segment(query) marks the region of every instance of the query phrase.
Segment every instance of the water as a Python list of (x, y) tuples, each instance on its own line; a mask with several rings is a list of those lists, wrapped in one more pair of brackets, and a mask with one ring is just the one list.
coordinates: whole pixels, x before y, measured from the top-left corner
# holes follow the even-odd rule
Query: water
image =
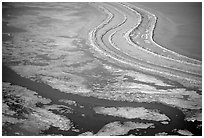
[[(83, 105), (84, 107), (83, 109), (78, 106), (71, 106), (74, 110), (74, 114), (61, 114), (66, 116), (72, 120), (77, 128), (81, 130), (80, 133), (81, 133), (88, 131), (92, 131), (96, 134), (105, 124), (115, 121), (119, 121), (124, 122), (124, 121), (147, 122), (151, 122), (155, 124), (156, 128), (150, 128), (144, 131), (139, 131), (143, 135), (153, 135), (156, 133), (164, 131), (166, 132), (173, 133), (172, 130), (176, 128), (179, 129), (186, 129), (190, 130), (197, 135), (201, 135), (201, 132), (196, 129), (196, 123), (189, 123), (184, 121), (184, 114), (179, 110), (175, 108), (165, 105), (157, 103), (150, 103), (152, 104), (146, 103), (129, 102), (117, 101), (113, 101), (95, 98), (93, 97), (86, 97), (74, 94), (69, 94), (61, 92), (45, 84), (32, 81), (26, 78), (22, 77), (6, 66), (4, 64), (2, 67), (2, 82), (9, 82), (15, 85), (21, 86), (36, 92), (43, 97), (48, 98), (52, 100), (52, 104), (67, 105), (58, 101), (61, 99), (65, 99), (72, 100), (76, 101), (79, 105)], [(144, 107), (150, 109), (156, 109), (160, 110), (163, 114), (167, 115), (172, 121), (167, 125), (163, 125), (158, 122), (154, 121), (148, 121), (137, 119), (128, 119), (117, 117), (107, 116), (94, 113), (93, 107), (97, 106), (102, 106), (117, 107), (121, 106), (138, 107)], [(53, 134), (74, 135), (78, 135), (79, 133), (70, 131), (67, 132), (58, 130), (58, 128), (52, 127), (50, 129), (43, 132), (45, 134)], [(8, 26), (6, 22), (1, 23), (3, 26), (2, 31), (5, 33), (11, 33), (24, 32), (24, 30), (10, 26)], [(5, 38), (7, 37), (3, 38), (3, 42), (8, 40), (13, 38), (11, 37)], [(133, 134), (137, 131), (134, 130), (129, 132), (129, 134)], [(80, 116), (85, 113), (85, 117)], [(37, 13), (32, 13), (35, 14)]]
[(15, 33), (26, 32), (26, 30), (12, 26), (10, 26), (9, 27), (8, 22), (3, 21), (2, 24), (2, 32), (5, 33)]
[(154, 32), (155, 34), (154, 38), (156, 42), (167, 48), (179, 53), (195, 59), (202, 60), (202, 3), (200, 2), (190, 2), (192, 3), (186, 2), (158, 2), (154, 3), (150, 2), (143, 2), (139, 3), (131, 3), (137, 6), (145, 9), (151, 12), (157, 16), (158, 18), (158, 23)]
[[(79, 105), (83, 105), (84, 107), (85, 108), (81, 108), (77, 106), (76, 107), (72, 107), (74, 110), (74, 114), (63, 114), (66, 116), (72, 120), (73, 120), (75, 124), (78, 128), (82, 130), (81, 132), (90, 131), (94, 131), (92, 132), (96, 133), (106, 124), (110, 122), (117, 121), (119, 121), (118, 120), (122, 122), (126, 121), (130, 121), (148, 122), (147, 121), (143, 120), (137, 119), (124, 119), (124, 118), (108, 116), (96, 114), (93, 109), (93, 107), (98, 106), (107, 106), (112, 107), (110, 106), (116, 107), (123, 106), (123, 107), (127, 106), (132, 107), (144, 107), (150, 109), (157, 109), (168, 116), (171, 120), (171, 122), (167, 125), (163, 125), (158, 122), (154, 121), (148, 121), (149, 122), (151, 122), (155, 123), (156, 127), (157, 128), (149, 128), (145, 134), (146, 135), (152, 135), (155, 133), (161, 132), (163, 131), (172, 133), (170, 131), (176, 128), (180, 128), (181, 129), (186, 127), (187, 125), (184, 121), (184, 114), (179, 110), (178, 109), (161, 104), (157, 103), (150, 103), (152, 104), (146, 103), (129, 102), (117, 101), (113, 101), (91, 97), (86, 97), (78, 95), (72, 94), (64, 93), (52, 88), (49, 86), (45, 84), (32, 81), (26, 78), (24, 78), (17, 74), (9, 68), (4, 65), (3, 64), (2, 72), (2, 76), (3, 82), (9, 82), (15, 85), (17, 85), (28, 88), (29, 89), (35, 91), (40, 95), (46, 98), (48, 98), (52, 100), (52, 104), (64, 104), (60, 102), (57, 100), (63, 99), (67, 99), (76, 101)], [(56, 129), (58, 128), (51, 127), (51, 129), (46, 131), (45, 132), (45, 133), (50, 134), (55, 133), (53, 132), (60, 131)], [(79, 134), (76, 132), (77, 133), (70, 132), (71, 135)], [(82, 113), (85, 114), (85, 118), (81, 116)]]

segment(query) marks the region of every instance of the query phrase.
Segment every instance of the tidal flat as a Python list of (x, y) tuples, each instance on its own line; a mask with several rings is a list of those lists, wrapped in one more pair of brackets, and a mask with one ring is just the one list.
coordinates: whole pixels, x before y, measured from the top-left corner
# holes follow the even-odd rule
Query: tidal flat
[[(2, 106), (2, 135), (9, 135), (96, 135), (162, 135), (201, 135), (202, 127), (202, 90), (200, 78), (200, 74), (196, 76), (186, 73), (179, 73), (173, 70), (168, 70), (171, 74), (179, 76), (179, 79), (157, 74), (139, 69), (141, 67), (132, 67), (116, 60), (117, 55), (108, 48), (104, 51), (100, 33), (110, 35), (102, 30), (95, 31), (97, 37), (95, 43), (99, 43), (98, 47), (105, 53), (111, 54), (111, 56), (106, 56), (94, 49), (90, 42), (90, 32), (97, 27), (106, 30), (110, 29), (111, 31), (120, 32), (117, 28), (121, 26), (117, 24), (129, 10), (118, 3), (104, 3), (3, 3), (3, 34), (8, 36), (3, 40), (2, 53), (2, 59), (3, 63), (2, 72), (2, 86), (3, 91)], [(109, 21), (110, 26), (101, 23), (106, 22), (108, 16), (105, 12), (115, 6), (118, 16)], [(181, 58), (190, 63), (195, 70), (200, 71), (200, 61), (185, 58)], [(122, 60), (129, 61), (123, 57), (117, 57)], [(127, 24), (134, 26), (129, 20)], [(141, 60), (142, 64), (146, 65), (145, 61)], [(178, 68), (185, 69), (186, 65)], [(173, 66), (179, 64), (171, 62)], [(185, 81), (186, 77), (191, 81)], [(174, 58), (180, 60), (179, 56)], [(131, 13), (130, 17), (136, 13)], [(196, 82), (194, 78), (199, 78)]]
[[(171, 3), (173, 2), (165, 3), (158, 3), (160, 2), (155, 3), (151, 3), (151, 2), (146, 3), (140, 2), (142, 3), (132, 3), (132, 4), (141, 6), (144, 8), (149, 10), (158, 16), (157, 28), (156, 26), (155, 31), (154, 40), (166, 47), (172, 50), (187, 56), (201, 60), (202, 60), (202, 52), (200, 49), (202, 45), (202, 40), (200, 37), (202, 36), (202, 32), (200, 28), (202, 27), (201, 16), (202, 16), (201, 7), (200, 9), (201, 4), (199, 2), (197, 3), (193, 3), (189, 2), (185, 3), (185, 4), (181, 2), (179, 3)], [(191, 26), (196, 26), (193, 30)], [(187, 40), (184, 38), (188, 38)]]
[[(39, 135), (42, 130), (44, 130), (49, 129), (51, 125), (52, 126), (59, 128), (59, 130), (64, 130), (68, 131), (70, 129), (72, 125), (70, 120), (69, 119), (54, 113), (50, 110), (55, 110), (59, 108), (64, 108), (70, 110), (69, 107), (64, 106), (60, 105), (55, 106), (53, 105), (48, 105), (51, 101), (50, 99), (42, 98), (43, 97), (37, 95), (37, 93), (29, 90), (23, 87), (16, 85), (12, 85), (9, 83), (4, 83), (3, 81), (3, 93), (2, 97), (3, 97), (2, 105), (3, 109), (2, 113), (3, 121), (2, 119), (3, 127), (3, 135)], [(65, 112), (68, 113), (70, 112)]]

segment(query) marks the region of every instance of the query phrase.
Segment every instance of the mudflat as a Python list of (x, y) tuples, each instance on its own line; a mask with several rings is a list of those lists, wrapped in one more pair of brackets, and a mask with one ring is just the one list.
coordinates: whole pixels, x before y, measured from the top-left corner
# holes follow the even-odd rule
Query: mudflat
[[(165, 39), (173, 39), (178, 34), (172, 29), (165, 30), (165, 25), (159, 25), (168, 21), (168, 26), (173, 26), (176, 24), (169, 18), (163, 17), (165, 13), (161, 11), (146, 7), (139, 3), (88, 3), (67, 3), (3, 3), (3, 37), (4, 35), (2, 50), (3, 72), (2, 121), (3, 135), (61, 135), (65, 136), (76, 135), (92, 135), (96, 136), (101, 135), (105, 136), (116, 135), (201, 135), (202, 127), (202, 61), (183, 54), (163, 45), (163, 43), (168, 44), (171, 40), (166, 41)], [(156, 32), (164, 32), (169, 30), (173, 31), (168, 33), (167, 38)], [(161, 35), (163, 42), (157, 42)], [(165, 2), (159, 5), (165, 5)]]
[(155, 41), (163, 46), (176, 52), (187, 56), (193, 58), (200, 60), (202, 60), (202, 18), (201, 3), (181, 2), (175, 3), (167, 2), (163, 3), (161, 2), (157, 2), (155, 3), (151, 2), (143, 3), (145, 2), (142, 2), (138, 3), (131, 3), (134, 5), (141, 7), (150, 11), (159, 17), (158, 18), (157, 26), (154, 31), (154, 37)]

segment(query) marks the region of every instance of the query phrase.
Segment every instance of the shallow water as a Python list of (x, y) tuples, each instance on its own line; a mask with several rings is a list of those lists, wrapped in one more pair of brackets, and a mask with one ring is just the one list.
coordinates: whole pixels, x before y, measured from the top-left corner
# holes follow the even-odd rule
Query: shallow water
[(13, 26), (9, 26), (7, 22), (3, 21), (2, 24), (2, 32), (5, 33), (16, 33), (25, 32), (27, 31), (20, 28), (17, 28)]
[[(165, 105), (157, 103), (150, 103), (152, 104), (146, 103), (129, 102), (117, 101), (113, 101), (95, 98), (93, 97), (86, 97), (74, 94), (69, 94), (61, 92), (45, 84), (41, 83), (34, 82), (28, 79), (24, 78), (17, 74), (6, 66), (3, 64), (2, 71), (2, 76), (3, 82), (9, 82), (13, 84), (25, 87), (31, 90), (35, 91), (40, 95), (44, 97), (52, 100), (52, 104), (56, 104), (67, 105), (58, 101), (58, 100), (63, 99), (74, 100), (80, 105), (84, 106), (84, 108), (80, 108), (79, 106), (71, 106), (74, 110), (74, 114), (62, 114), (73, 121), (76, 127), (82, 131), (79, 132), (82, 133), (88, 131), (92, 131), (96, 133), (105, 125), (111, 122), (115, 121), (119, 121), (124, 122), (124, 121), (147, 122), (151, 122), (155, 124), (156, 128), (150, 128), (146, 130), (140, 131), (141, 135), (153, 135), (156, 133), (164, 131), (170, 133), (168, 134), (173, 134), (172, 130), (176, 128), (177, 129), (186, 129), (191, 130), (191, 132), (197, 135), (201, 135), (201, 132), (197, 132), (195, 123), (191, 124), (184, 121), (184, 114), (179, 110), (175, 108)], [(150, 109), (157, 109), (169, 117), (172, 121), (167, 125), (162, 125), (161, 123), (154, 121), (148, 121), (137, 119), (128, 119), (117, 117), (108, 116), (96, 114), (92, 108), (96, 106), (110, 106), (117, 107), (121, 106), (140, 107), (144, 107)], [(53, 134), (74, 135), (78, 135), (79, 133), (70, 131), (67, 132), (58, 130), (58, 128), (52, 127), (48, 130), (44, 131), (44, 134)], [(17, 28), (13, 27), (9, 29), (5, 22), (3, 25), (3, 32), (8, 33), (14, 33), (24, 31)], [(136, 131), (132, 130), (127, 134), (134, 134)], [(96, 81), (91, 78), (89, 78), (91, 83), (92, 82)], [(100, 70), (96, 70), (96, 74), (99, 74)], [(87, 48), (87, 54), (89, 54), (90, 50), (89, 52)], [(97, 82), (102, 84), (105, 82)], [(81, 116), (85, 113), (85, 117)], [(83, 48), (86, 46), (83, 44)], [(106, 61), (102, 61), (106, 63)], [(109, 74), (105, 74), (108, 76)], [(194, 127), (191, 126), (195, 125)]]
[[(138, 6), (142, 5), (141, 6), (151, 10), (150, 12), (152, 12), (158, 16), (159, 23), (157, 25), (154, 33), (158, 36), (154, 38), (158, 43), (167, 48), (177, 52), (186, 56), (200, 60), (202, 60), (202, 3), (196, 2), (191, 3), (187, 2), (158, 2), (154, 3), (150, 2), (141, 2), (139, 3), (130, 3)], [(165, 19), (160, 19), (162, 18), (167, 18)]]
[[(151, 128), (147, 129), (144, 133), (146, 135), (152, 135), (156, 133), (161, 132), (163, 131), (172, 133), (171, 131), (176, 128), (178, 129), (182, 129), (186, 128), (188, 124), (185, 124), (184, 120), (184, 114), (179, 110), (178, 109), (161, 104), (157, 103), (150, 103), (152, 104), (146, 103), (129, 102), (117, 101), (113, 101), (95, 98), (93, 97), (86, 97), (78, 95), (72, 94), (64, 93), (52, 88), (49, 86), (45, 84), (32, 81), (28, 79), (24, 78), (17, 74), (9, 68), (3, 65), (2, 72), (2, 76), (3, 82), (9, 82), (15, 85), (17, 85), (25, 87), (31, 90), (35, 91), (40, 95), (46, 98), (48, 98), (52, 100), (52, 104), (62, 104), (60, 105), (64, 104), (60, 102), (57, 100), (63, 99), (67, 99), (76, 101), (79, 105), (83, 105), (84, 107), (85, 108), (81, 108), (77, 106), (76, 107), (72, 107), (74, 110), (74, 114), (62, 114), (70, 118), (74, 122), (78, 129), (82, 130), (81, 132), (89, 131), (93, 131), (95, 133), (99, 131), (104, 125), (110, 122), (117, 121), (119, 121), (118, 120), (122, 122), (126, 121), (147, 122), (146, 120), (134, 119), (124, 119), (124, 118), (108, 116), (96, 114), (93, 109), (93, 107), (98, 106), (105, 106), (112, 107), (110, 106), (117, 107), (121, 106), (138, 107), (144, 107), (148, 109), (157, 109), (159, 110), (166, 115), (171, 119), (170, 123), (167, 125), (163, 125), (158, 122), (154, 121), (148, 121), (149, 122), (151, 122), (155, 123), (156, 127), (157, 128)], [(46, 130), (45, 133), (47, 134), (51, 134), (55, 132), (60, 132), (57, 128), (51, 127), (50, 130)], [(76, 133), (70, 132), (71, 135), (78, 134), (76, 131)], [(85, 114), (85, 118), (81, 116), (82, 113)], [(63, 133), (68, 135), (68, 133), (63, 132)], [(196, 129), (193, 130), (196, 131)], [(131, 132), (134, 133), (134, 131)]]

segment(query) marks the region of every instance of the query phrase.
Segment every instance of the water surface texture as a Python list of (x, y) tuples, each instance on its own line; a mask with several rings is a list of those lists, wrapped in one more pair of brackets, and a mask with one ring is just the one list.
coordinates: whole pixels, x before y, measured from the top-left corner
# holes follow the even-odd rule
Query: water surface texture
[(31, 3), (7, 3), (2, 4), (2, 76), (2, 135), (7, 136), (103, 136), (158, 136), (165, 135), (192, 136), (202, 135), (202, 81), (201, 40), (199, 28), (201, 17), (200, 3), (115, 3), (86, 3), (75, 2), (57, 3)]
[[(190, 3), (192, 2), (178, 2), (174, 3), (164, 2), (166, 3), (157, 2), (153, 3), (149, 2), (144, 2), (146, 3), (140, 2), (142, 3), (137, 3), (145, 7), (150, 9), (157, 14), (162, 16), (164, 16), (160, 18), (168, 18), (166, 19), (157, 19), (161, 20), (161, 24), (158, 20), (158, 26), (155, 30), (155, 40), (165, 46), (165, 47), (182, 54), (187, 56), (201, 60), (202, 60), (202, 3), (198, 2)], [(165, 24), (164, 23), (162, 24), (162, 20), (164, 20)], [(165, 23), (165, 20), (169, 20), (167, 21)], [(137, 5), (136, 2), (135, 5)]]

